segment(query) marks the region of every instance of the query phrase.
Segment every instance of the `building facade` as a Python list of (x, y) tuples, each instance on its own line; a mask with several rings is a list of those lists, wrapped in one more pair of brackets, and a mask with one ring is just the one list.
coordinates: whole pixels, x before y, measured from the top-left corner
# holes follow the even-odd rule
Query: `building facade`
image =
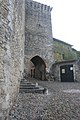
[(62, 61), (54, 63), (52, 67), (52, 74), (54, 78), (54, 81), (61, 82), (80, 82), (80, 78), (79, 80), (80, 74), (80, 60), (68, 60), (66, 61)]

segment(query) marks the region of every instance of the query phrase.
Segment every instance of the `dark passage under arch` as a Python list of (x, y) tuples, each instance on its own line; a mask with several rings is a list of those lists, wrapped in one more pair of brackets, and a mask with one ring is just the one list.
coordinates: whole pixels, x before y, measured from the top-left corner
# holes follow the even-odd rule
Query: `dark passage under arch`
[(46, 67), (45, 63), (41, 57), (37, 56), (36, 56), (32, 58), (31, 61), (34, 65), (35, 67), (33, 71), (32, 70), (31, 68), (31, 77), (37, 78), (38, 79), (45, 80), (46, 78)]

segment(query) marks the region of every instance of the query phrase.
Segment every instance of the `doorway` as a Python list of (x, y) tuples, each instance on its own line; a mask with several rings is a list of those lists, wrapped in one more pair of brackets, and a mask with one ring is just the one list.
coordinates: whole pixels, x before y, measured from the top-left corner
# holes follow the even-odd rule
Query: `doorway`
[(61, 82), (74, 82), (74, 76), (73, 69), (73, 65), (63, 65), (65, 66), (60, 66), (60, 72)]

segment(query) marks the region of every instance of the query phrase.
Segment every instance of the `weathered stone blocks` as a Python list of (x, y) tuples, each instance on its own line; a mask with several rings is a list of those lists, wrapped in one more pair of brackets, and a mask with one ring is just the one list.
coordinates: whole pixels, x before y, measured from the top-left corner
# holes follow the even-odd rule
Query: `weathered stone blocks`
[(0, 2), (0, 36), (0, 119), (3, 120), (7, 116), (10, 109), (16, 97), (17, 91), (18, 93), (19, 85), (20, 81), (22, 73), (23, 73), (23, 68), (24, 70), (23, 63), (24, 59), (21, 54), (21, 49), (23, 54), (24, 54), (24, 22), (25, 16), (24, 12), (25, 6), (24, 7), (25, 2), (24, 0), (20, 1), (16, 0), (3, 0), (1, 1)]
[(31, 68), (30, 67), (29, 62), (30, 64), (31, 59), (36, 56), (38, 56), (45, 62), (46, 68), (46, 72), (50, 73), (50, 68), (52, 64), (54, 61), (52, 54), (53, 48), (53, 42), (52, 33), (51, 16), (51, 8), (48, 6), (32, 1), (27, 0), (29, 1), (26, 2), (25, 15), (26, 16), (25, 19), (25, 47), (25, 70), (27, 74), (32, 74), (30, 73), (29, 73)]

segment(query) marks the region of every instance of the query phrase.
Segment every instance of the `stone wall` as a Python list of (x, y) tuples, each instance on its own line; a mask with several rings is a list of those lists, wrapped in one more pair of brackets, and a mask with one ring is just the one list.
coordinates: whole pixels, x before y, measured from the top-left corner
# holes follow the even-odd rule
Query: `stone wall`
[(1, 27), (0, 25), (1, 28), (0, 31), (1, 29), (0, 34), (0, 65), (1, 63), (0, 68), (0, 119), (4, 119), (4, 118), (6, 115), (8, 113), (11, 102), (10, 97), (10, 90), (9, 92), (11, 84), (10, 79), (10, 72), (11, 58), (11, 54), (10, 43), (12, 40), (13, 27), (12, 26), (13, 13), (14, 1), (12, 2), (11, 0), (10, 3), (6, 0), (2, 0), (0, 4), (0, 9), (1, 15), (0, 13), (1, 17), (0, 15), (1, 19), (0, 23)]
[(80, 82), (80, 60), (77, 60), (76, 63), (75, 67), (76, 69), (75, 74), (75, 78), (77, 82)]
[(16, 97), (18, 91), (19, 85), (20, 80), (23, 72), (24, 66), (23, 68), (24, 50), (24, 38), (25, 40), (24, 31), (24, 22), (25, 16), (24, 12), (25, 7), (24, 2), (26, 1), (10, 0), (0, 0), (0, 119), (3, 120), (6, 118), (13, 103)]
[(52, 29), (51, 18), (51, 12), (52, 8), (50, 8), (50, 6), (45, 5), (32, 1), (26, 0), (29, 2), (26, 2), (26, 13), (25, 17), (26, 15), (25, 21), (26, 23), (25, 40), (26, 38), (25, 43), (25, 67), (26, 73), (29, 73), (30, 61), (33, 57), (38, 56), (45, 62), (46, 66), (46, 71), (49, 72), (51, 66), (54, 61), (52, 60), (54, 60), (52, 55), (53, 47)]

